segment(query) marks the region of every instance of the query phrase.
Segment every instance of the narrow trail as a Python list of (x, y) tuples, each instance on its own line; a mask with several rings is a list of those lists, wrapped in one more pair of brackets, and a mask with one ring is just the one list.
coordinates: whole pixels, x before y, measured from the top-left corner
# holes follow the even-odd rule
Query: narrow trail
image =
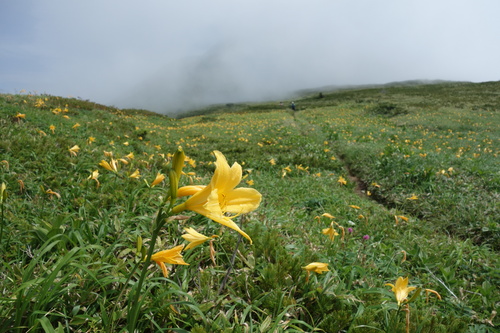
[[(357, 195), (361, 197), (366, 199), (373, 200), (384, 206), (384, 203), (379, 201), (372, 197), (367, 195), (367, 184), (360, 179), (347, 164), (344, 160), (341, 155), (336, 152), (334, 147), (330, 143), (329, 147), (332, 151), (336, 159), (342, 163), (344, 169), (346, 170), (349, 181), (355, 184), (354, 191)], [(320, 143), (325, 141), (329, 141), (328, 136), (321, 127), (300, 117), (301, 113), (307, 111), (296, 111), (290, 114), (293, 118), (293, 122), (297, 127), (302, 135), (309, 136), (311, 132), (314, 132), (319, 139), (314, 140)], [(312, 127), (315, 130), (311, 130)]]

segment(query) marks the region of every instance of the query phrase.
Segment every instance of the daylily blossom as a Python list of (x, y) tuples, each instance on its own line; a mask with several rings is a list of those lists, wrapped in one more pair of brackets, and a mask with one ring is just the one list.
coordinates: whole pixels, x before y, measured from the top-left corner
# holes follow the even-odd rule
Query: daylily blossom
[[(178, 189), (178, 196), (192, 195), (189, 199), (173, 208), (173, 213), (178, 213), (185, 210), (191, 210), (207, 217), (238, 232), (252, 243), (251, 238), (244, 232), (240, 228), (232, 219), (238, 215), (247, 213), (253, 211), (260, 205), (261, 199), (261, 195), (257, 190), (250, 188), (234, 188), (240, 183), (242, 176), (242, 167), (236, 162), (230, 167), (226, 159), (222, 153), (218, 151), (213, 151), (216, 158), (216, 169), (210, 182), (206, 187), (192, 186), (182, 187)], [(226, 216), (225, 213), (236, 214), (231, 216)]]
[(323, 229), (322, 232), (323, 234), (328, 236), (332, 242), (334, 240), (335, 236), (337, 236), (339, 235), (335, 229), (333, 227), (333, 222), (332, 225), (328, 228)]
[(165, 175), (161, 174), (162, 173), (157, 173), (157, 176), (156, 177), (151, 184), (151, 187), (155, 186), (159, 184), (165, 179)]
[(308, 271), (309, 272), (314, 272), (320, 274), (329, 271), (327, 263), (315, 262), (313, 262), (302, 268)]
[(99, 164), (99, 165), (112, 172), (116, 173), (118, 172), (117, 167), (116, 161), (112, 158), (111, 161), (111, 163), (106, 162), (108, 161), (102, 160)]
[(98, 180), (99, 174), (98, 170), (94, 170), (91, 174), (87, 179), (91, 180), (95, 180), (97, 183), (97, 187), (101, 186), (100, 185), (100, 182)]
[(164, 277), (168, 277), (168, 271), (165, 263), (171, 264), (184, 265), (190, 265), (184, 261), (182, 255), (180, 254), (184, 247), (184, 245), (180, 245), (170, 249), (161, 251), (156, 253), (151, 256), (151, 260), (155, 261), (159, 265), (162, 270)]
[(198, 232), (192, 228), (185, 228), (186, 234), (182, 235), (181, 237), (190, 242), (185, 248), (184, 250), (187, 250), (195, 247), (199, 245), (200, 245), (206, 241), (218, 236), (216, 236), (208, 237)]
[(416, 289), (416, 287), (412, 286), (408, 287), (408, 277), (404, 278), (402, 277), (398, 277), (397, 281), (396, 279), (396, 284), (394, 285), (390, 283), (385, 284), (386, 286), (390, 286), (396, 297), (397, 303), (398, 301), (398, 306), (407, 299), (409, 292), (410, 292)]
[(137, 179), (140, 178), (140, 173), (139, 169), (136, 169), (129, 177), (129, 178), (133, 178)]
[(72, 156), (77, 156), (77, 154), (80, 149), (78, 145), (74, 145), (73, 147), (69, 148), (69, 151)]

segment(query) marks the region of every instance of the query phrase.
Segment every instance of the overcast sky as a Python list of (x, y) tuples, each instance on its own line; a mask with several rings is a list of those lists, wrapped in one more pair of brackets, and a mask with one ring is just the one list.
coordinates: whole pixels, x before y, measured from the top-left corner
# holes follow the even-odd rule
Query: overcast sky
[(2, 0), (0, 6), (0, 93), (15, 93), (23, 89), (32, 92), (76, 97), (119, 107), (144, 108), (163, 113), (209, 104), (284, 98), (291, 91), (328, 85), (368, 84), (417, 79), (436, 79), (480, 82), (500, 80), (500, 0), (335, 0), (211, 0), (174, 1), (168, 0), (91, 0), (79, 1), (57, 0)]

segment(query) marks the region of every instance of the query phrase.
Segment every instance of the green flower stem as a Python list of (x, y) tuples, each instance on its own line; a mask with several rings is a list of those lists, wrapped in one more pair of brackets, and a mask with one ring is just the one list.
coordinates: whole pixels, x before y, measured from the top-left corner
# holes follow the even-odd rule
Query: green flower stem
[[(142, 288), (146, 275), (149, 266), (151, 262), (151, 257), (154, 251), (156, 240), (161, 229), (167, 221), (169, 214), (164, 212), (163, 207), (161, 207), (158, 212), (155, 223), (155, 228), (151, 237), (150, 244), (146, 258), (144, 264), (135, 292), (132, 302), (129, 302), (129, 318), (128, 320), (129, 332), (134, 332), (141, 306), (139, 300), (141, 294)], [(169, 211), (171, 211), (169, 206)]]
[[(240, 233), (234, 250), (230, 261), (230, 265), (227, 270), (223, 280), (218, 291), (219, 296), (220, 294), (224, 289), (227, 283), (229, 276), (230, 275), (233, 268), (236, 255), (239, 245), (241, 242), (243, 238), (243, 237)], [(243, 217), (241, 217), (240, 220), (240, 228), (242, 227), (243, 223)]]
[(3, 237), (4, 219), (4, 205), (3, 200), (0, 206), (1, 212), (1, 218), (0, 235), (0, 246), (2, 243)]

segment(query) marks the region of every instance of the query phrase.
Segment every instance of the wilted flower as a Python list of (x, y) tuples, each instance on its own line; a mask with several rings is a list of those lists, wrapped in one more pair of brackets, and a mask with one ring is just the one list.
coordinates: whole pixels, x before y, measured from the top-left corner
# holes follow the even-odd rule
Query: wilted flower
[(59, 193), (55, 192), (50, 189), (46, 190), (46, 193), (52, 195), (50, 196), (55, 195), (59, 200), (61, 197), (61, 195)]

